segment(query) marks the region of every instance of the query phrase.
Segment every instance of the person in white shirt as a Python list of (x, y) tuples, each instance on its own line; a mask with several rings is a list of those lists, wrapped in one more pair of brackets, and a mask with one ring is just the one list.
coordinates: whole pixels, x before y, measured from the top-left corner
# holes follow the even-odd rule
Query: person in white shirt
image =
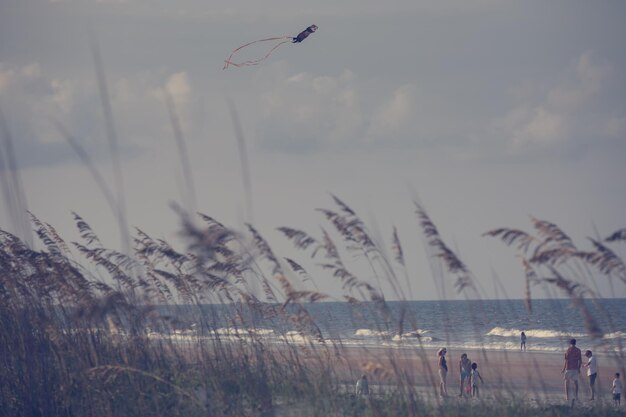
[(478, 398), (479, 396), (479, 392), (478, 379), (480, 379), (481, 383), (484, 383), (482, 377), (477, 369), (478, 365), (474, 362), (471, 366), (472, 371), (471, 372), (470, 377), (470, 381), (472, 385), (472, 397), (474, 397)]
[(582, 366), (587, 367), (587, 376), (588, 376), (591, 393), (590, 401), (595, 400), (595, 383), (597, 376), (597, 364), (596, 357), (592, 355), (592, 351), (588, 350), (585, 353), (585, 357), (587, 357), (587, 363)]

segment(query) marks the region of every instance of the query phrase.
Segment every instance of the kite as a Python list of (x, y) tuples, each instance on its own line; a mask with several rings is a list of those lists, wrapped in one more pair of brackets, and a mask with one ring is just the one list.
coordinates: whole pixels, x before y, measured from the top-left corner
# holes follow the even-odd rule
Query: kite
[[(239, 67), (246, 66), (258, 65), (266, 59), (281, 45), (288, 42), (295, 43), (299, 43), (303, 41), (311, 34), (315, 32), (318, 28), (316, 25), (311, 25), (294, 37), (292, 36), (287, 36), (275, 37), (257, 40), (247, 43), (233, 50), (230, 55), (225, 61), (223, 69), (225, 69), (231, 66)], [(242, 49), (253, 44), (263, 42), (272, 42), (270, 41), (278, 42), (262, 57), (257, 59), (244, 61), (237, 63), (232, 61), (233, 56)]]

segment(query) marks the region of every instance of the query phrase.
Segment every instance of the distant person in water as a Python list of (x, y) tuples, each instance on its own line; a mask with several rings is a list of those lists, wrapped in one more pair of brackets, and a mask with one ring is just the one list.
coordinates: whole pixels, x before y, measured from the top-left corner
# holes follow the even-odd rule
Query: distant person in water
[(479, 391), (478, 380), (480, 380), (481, 384), (485, 382), (483, 380), (478, 370), (478, 366), (477, 363), (472, 363), (471, 366), (471, 378), (472, 392), (472, 396), (478, 398), (479, 396)]
[(588, 350), (585, 353), (585, 357), (587, 357), (587, 363), (582, 366), (587, 367), (587, 375), (589, 380), (589, 384), (591, 392), (590, 401), (593, 401), (595, 398), (595, 383), (597, 376), (597, 364), (596, 357), (592, 355), (592, 351)]
[(573, 382), (575, 387), (575, 392), (574, 401), (578, 399), (578, 384), (581, 365), (582, 367), (582, 359), (581, 350), (576, 347), (576, 339), (570, 339), (570, 346), (566, 352), (564, 364), (562, 372), (564, 375), (566, 400), (569, 401), (569, 393), (570, 383)]
[(459, 397), (463, 396), (465, 384), (467, 384), (468, 389), (470, 385), (470, 374), (472, 369), (471, 366), (471, 362), (468, 358), (467, 354), (463, 353), (459, 362), (460, 382), (460, 392)]
[(526, 343), (527, 337), (525, 333), (525, 332), (522, 331), (520, 336), (521, 340), (520, 349), (524, 351), (526, 350)]
[(367, 377), (364, 373), (357, 381), (356, 383), (356, 387), (355, 391), (356, 395), (369, 395), (369, 385)]
[(440, 396), (447, 396), (447, 388), (446, 381), (448, 370), (447, 364), (445, 356), (448, 350), (444, 347), (439, 350), (437, 354), (438, 354), (438, 371), (440, 379), (440, 385), (439, 383), (440, 391)]

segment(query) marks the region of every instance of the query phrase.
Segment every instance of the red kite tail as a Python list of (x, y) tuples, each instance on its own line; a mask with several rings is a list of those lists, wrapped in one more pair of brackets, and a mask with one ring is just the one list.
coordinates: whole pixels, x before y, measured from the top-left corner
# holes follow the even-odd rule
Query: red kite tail
[[(224, 61), (225, 63), (223, 69), (233, 66), (237, 67), (246, 66), (258, 65), (266, 59), (280, 46), (285, 43), (292, 41), (293, 37), (289, 36), (283, 36), (281, 37), (275, 37), (257, 40), (247, 43), (233, 50), (228, 58)], [(270, 41), (281, 41), (274, 46), (262, 57), (257, 59), (245, 61), (237, 63), (232, 61), (233, 55), (242, 49), (250, 45), (261, 42), (267, 42)]]

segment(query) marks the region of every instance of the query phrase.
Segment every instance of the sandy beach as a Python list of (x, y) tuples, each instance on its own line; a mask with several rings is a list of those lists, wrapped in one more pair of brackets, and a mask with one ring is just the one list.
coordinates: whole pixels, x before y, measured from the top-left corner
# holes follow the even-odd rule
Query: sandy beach
[[(514, 398), (522, 400), (553, 403), (564, 403), (563, 357), (564, 353), (557, 352), (474, 350), (448, 350), (447, 358), (449, 370), (447, 380), (449, 398), (459, 397), (459, 360), (462, 353), (467, 353), (472, 362), (476, 362), (484, 381), (480, 386), (480, 394), (482, 398)], [(401, 375), (403, 382), (414, 387), (419, 392), (430, 398), (438, 397), (439, 378), (437, 372), (436, 350), (343, 348), (340, 355), (335, 357), (333, 363), (340, 379), (344, 382), (346, 389), (351, 389), (352, 383), (363, 373), (367, 374), (373, 394), (385, 392), (398, 384), (398, 375)], [(605, 368), (600, 367), (599, 376), (596, 383), (596, 402), (610, 400), (611, 379), (617, 365), (614, 359), (604, 359)], [(579, 402), (587, 402), (590, 394), (586, 372), (583, 367), (579, 384)]]

